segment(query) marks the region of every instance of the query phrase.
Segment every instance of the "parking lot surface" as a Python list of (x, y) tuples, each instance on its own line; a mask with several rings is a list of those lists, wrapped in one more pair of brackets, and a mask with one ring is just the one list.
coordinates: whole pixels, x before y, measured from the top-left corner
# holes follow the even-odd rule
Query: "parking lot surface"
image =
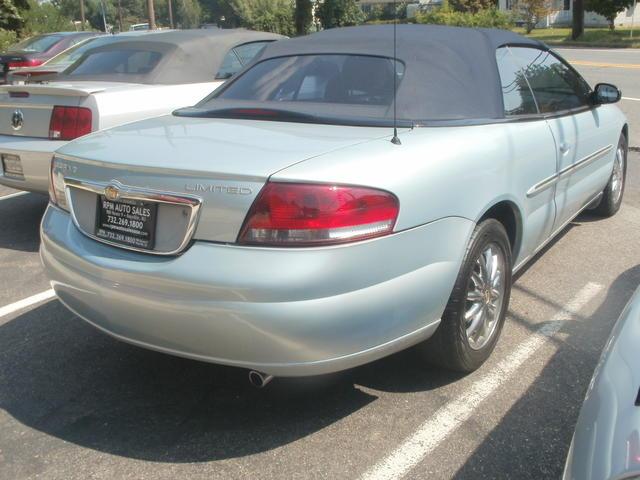
[[(38, 224), (47, 202), (45, 197), (0, 189), (0, 479), (148, 479), (323, 478), (536, 479), (559, 478), (582, 400), (601, 350), (615, 321), (640, 280), (640, 152), (630, 152), (627, 187), (623, 206), (617, 215), (604, 221), (585, 213), (568, 226), (516, 279), (505, 329), (492, 357), (481, 369), (467, 377), (428, 367), (415, 351), (407, 351), (350, 371), (317, 378), (275, 380), (264, 390), (250, 388), (245, 371), (166, 356), (121, 343), (85, 324), (52, 298), (38, 258)], [(640, 99), (627, 68), (575, 65), (591, 82), (604, 81), (615, 71), (622, 89)], [(640, 102), (628, 101), (620, 104), (630, 117), (640, 113)]]

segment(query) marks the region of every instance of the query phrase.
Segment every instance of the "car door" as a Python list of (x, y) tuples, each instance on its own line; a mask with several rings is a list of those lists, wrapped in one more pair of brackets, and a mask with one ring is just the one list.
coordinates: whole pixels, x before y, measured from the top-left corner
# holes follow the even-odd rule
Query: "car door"
[(544, 117), (540, 115), (535, 99), (520, 65), (510, 52), (510, 47), (501, 47), (496, 50), (496, 59), (500, 77), (505, 117), (507, 121), (504, 128), (509, 150), (511, 176), (522, 207), (523, 234), (519, 257), (513, 261), (517, 265), (529, 258), (550, 235), (555, 221), (556, 211), (553, 187), (547, 183), (550, 179), (554, 179), (557, 172), (557, 165), (555, 141)]
[(554, 230), (558, 230), (575, 216), (596, 195), (603, 185), (602, 172), (601, 166), (612, 158), (614, 147), (608, 143), (610, 139), (610, 131), (600, 117), (598, 110), (591, 102), (591, 92), (589, 86), (575, 70), (551, 51), (527, 47), (510, 47), (511, 51), (521, 64), (534, 95), (540, 112), (546, 120), (555, 140), (557, 160), (557, 177), (555, 181), (555, 202), (557, 211)]

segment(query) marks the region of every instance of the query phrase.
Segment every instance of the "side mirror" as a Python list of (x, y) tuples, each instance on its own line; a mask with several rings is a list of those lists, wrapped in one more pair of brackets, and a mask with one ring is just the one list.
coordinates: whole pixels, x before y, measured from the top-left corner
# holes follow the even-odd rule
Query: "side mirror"
[(609, 104), (618, 102), (621, 98), (621, 91), (615, 86), (611, 84), (604, 83), (600, 83), (595, 86), (593, 94), (593, 100), (596, 105), (605, 104)]

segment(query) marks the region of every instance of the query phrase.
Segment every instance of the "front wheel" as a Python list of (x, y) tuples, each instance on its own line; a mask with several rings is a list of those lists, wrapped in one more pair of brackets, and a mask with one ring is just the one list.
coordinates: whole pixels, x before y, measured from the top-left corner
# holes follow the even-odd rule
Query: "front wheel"
[(595, 214), (605, 217), (612, 217), (620, 208), (624, 191), (626, 175), (627, 145), (627, 141), (624, 135), (621, 135), (616, 151), (612, 174), (603, 192), (600, 202), (594, 210)]
[(503, 225), (495, 219), (487, 219), (477, 225), (471, 237), (461, 268), (439, 326), (434, 335), (420, 347), (430, 361), (448, 369), (464, 372), (470, 372), (479, 368), (490, 355), (496, 344), (504, 322), (510, 298), (512, 264), (510, 242)]

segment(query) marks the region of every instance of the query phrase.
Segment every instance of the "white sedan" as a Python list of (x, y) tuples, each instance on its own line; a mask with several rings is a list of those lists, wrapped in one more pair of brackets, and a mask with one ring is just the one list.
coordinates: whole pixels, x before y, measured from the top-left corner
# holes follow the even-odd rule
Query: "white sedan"
[(48, 192), (48, 173), (53, 152), (71, 140), (98, 130), (168, 113), (177, 108), (195, 104), (239, 70), (259, 53), (266, 43), (284, 38), (275, 34), (242, 30), (182, 30), (146, 35), (92, 49), (86, 53), (51, 83), (40, 85), (17, 85), (0, 87), (0, 184), (18, 189), (44, 193)]

